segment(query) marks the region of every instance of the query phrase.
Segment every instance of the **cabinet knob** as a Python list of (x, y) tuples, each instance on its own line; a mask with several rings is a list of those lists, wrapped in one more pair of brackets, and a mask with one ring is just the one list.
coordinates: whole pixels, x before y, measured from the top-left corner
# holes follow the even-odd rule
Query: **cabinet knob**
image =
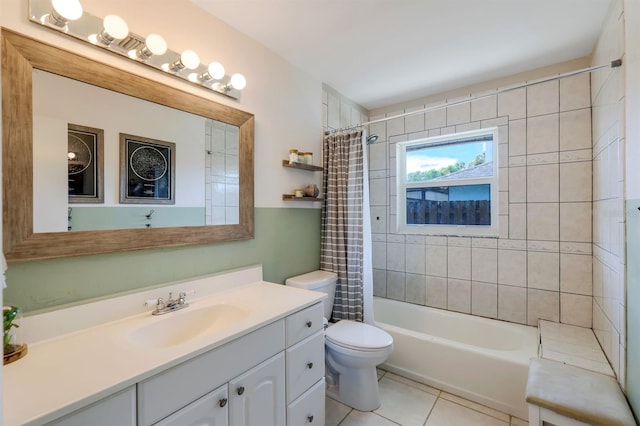
[(307, 418), (308, 422), (311, 423), (313, 422), (314, 418), (314, 416), (313, 415), (309, 415)]
[(242, 386), (237, 388), (237, 393), (238, 395), (242, 395), (244, 392), (245, 388)]
[(307, 368), (312, 369), (313, 367), (313, 362), (309, 362), (308, 364), (307, 362)]
[(219, 400), (219, 406), (221, 407), (225, 407), (228, 401), (227, 398), (223, 398)]
[(306, 324), (307, 327), (310, 328), (311, 328), (312, 324), (312, 321), (307, 321)]

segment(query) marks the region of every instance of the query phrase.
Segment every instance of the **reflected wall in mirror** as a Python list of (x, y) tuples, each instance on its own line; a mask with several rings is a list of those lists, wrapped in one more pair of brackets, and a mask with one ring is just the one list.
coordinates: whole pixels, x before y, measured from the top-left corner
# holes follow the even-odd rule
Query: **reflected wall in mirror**
[[(159, 227), (239, 224), (239, 130), (238, 126), (161, 105), (40, 70), (34, 68), (32, 77), (33, 85), (34, 209), (34, 232), (51, 232)], [(169, 141), (176, 144), (175, 173), (175, 197), (167, 203), (133, 197), (124, 201), (121, 174), (122, 152), (119, 147), (119, 134), (145, 135), (137, 139)], [(92, 134), (98, 134), (102, 150), (97, 157), (97, 164), (104, 162), (104, 201), (88, 196), (69, 196), (69, 203), (84, 202), (82, 206), (67, 206), (64, 193), (76, 187), (83, 174), (64, 175), (64, 168), (87, 163), (92, 158), (87, 141), (77, 141), (78, 137), (90, 138)], [(68, 144), (79, 145), (77, 149), (64, 148), (64, 133), (69, 126)], [(147, 218), (150, 208), (146, 205), (155, 205), (153, 216)], [(67, 123), (83, 123), (94, 127), (72, 125)], [(159, 208), (158, 204), (170, 204)], [(72, 160), (69, 155), (78, 156)]]
[[(253, 115), (42, 43), (2, 28), (3, 210), (3, 239), (5, 254), (9, 262), (161, 247), (200, 244), (253, 238), (254, 227), (253, 190), (254, 185), (253, 168), (254, 119)], [(144, 205), (124, 205), (119, 203), (119, 133), (133, 134), (176, 143), (176, 206)], [(104, 130), (104, 203), (69, 204), (68, 159), (68, 127), (71, 123)], [(198, 212), (194, 215), (182, 214), (178, 209), (185, 207)], [(120, 217), (119, 211), (126, 211), (127, 220)], [(74, 95), (70, 86), (80, 86)], [(182, 222), (170, 221), (177, 216)], [(70, 225), (75, 232), (66, 232)]]

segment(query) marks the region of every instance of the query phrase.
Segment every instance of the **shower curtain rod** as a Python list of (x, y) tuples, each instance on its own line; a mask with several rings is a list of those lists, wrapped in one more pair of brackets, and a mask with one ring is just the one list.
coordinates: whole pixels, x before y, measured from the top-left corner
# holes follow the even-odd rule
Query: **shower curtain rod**
[(529, 82), (516, 84), (493, 92), (463, 99), (450, 103), (442, 103), (434, 105), (418, 110), (379, 119), (373, 120), (347, 127), (336, 129), (324, 133), (327, 134), (356, 129), (372, 124), (378, 123), (426, 112), (429, 112), (440, 109), (459, 105), (487, 98), (511, 91), (555, 80), (574, 76), (599, 70), (605, 68), (616, 68), (622, 66), (622, 59), (617, 59), (608, 64), (590, 67), (536, 80)]

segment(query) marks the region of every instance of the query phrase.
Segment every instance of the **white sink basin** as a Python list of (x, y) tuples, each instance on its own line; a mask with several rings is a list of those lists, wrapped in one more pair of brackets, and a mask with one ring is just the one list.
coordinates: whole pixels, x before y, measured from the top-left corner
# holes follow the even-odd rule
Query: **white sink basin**
[(127, 337), (130, 342), (138, 345), (155, 348), (162, 348), (174, 346), (222, 329), (248, 316), (249, 311), (238, 306), (226, 304), (218, 304), (197, 309), (193, 307), (187, 307), (182, 310), (155, 317), (153, 322), (138, 327), (128, 333)]

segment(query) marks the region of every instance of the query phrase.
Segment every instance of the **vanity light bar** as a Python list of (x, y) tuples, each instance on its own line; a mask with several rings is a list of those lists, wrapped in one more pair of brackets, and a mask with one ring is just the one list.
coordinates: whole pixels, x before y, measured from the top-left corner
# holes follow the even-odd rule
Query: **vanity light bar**
[(194, 51), (186, 50), (180, 53), (168, 49), (165, 39), (157, 34), (149, 34), (146, 38), (129, 31), (126, 21), (116, 15), (109, 15), (103, 19), (88, 13), (83, 10), (79, 0), (29, 0), (30, 10), (30, 21), (103, 49), (116, 53), (131, 60), (138, 62), (228, 97), (239, 100), (241, 90), (246, 86), (246, 79), (242, 74), (236, 73), (230, 76), (226, 75), (224, 68), (218, 61), (206, 64), (201, 63), (199, 56)]

